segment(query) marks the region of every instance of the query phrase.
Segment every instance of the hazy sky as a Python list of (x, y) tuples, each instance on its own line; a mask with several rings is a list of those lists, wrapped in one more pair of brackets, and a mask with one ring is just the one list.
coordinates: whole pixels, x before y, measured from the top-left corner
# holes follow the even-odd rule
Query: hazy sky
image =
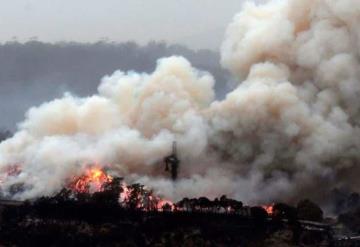
[(53, 42), (58, 40), (89, 42), (96, 41), (106, 36), (111, 41), (133, 40), (142, 43), (152, 40), (165, 40), (189, 45), (193, 48), (210, 48), (217, 49), (222, 39), (226, 25), (230, 22), (234, 14), (240, 10), (243, 0), (226, 0), (222, 1), (214, 0), (13, 0), (9, 1), (2, 1), (0, 9), (0, 41), (8, 41), (15, 37), (20, 41), (27, 40), (32, 37), (36, 37), (40, 40)]

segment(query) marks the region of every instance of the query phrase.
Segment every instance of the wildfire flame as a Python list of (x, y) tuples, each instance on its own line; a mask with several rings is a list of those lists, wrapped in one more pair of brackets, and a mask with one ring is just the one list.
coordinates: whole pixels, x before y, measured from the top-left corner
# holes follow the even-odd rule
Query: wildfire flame
[(274, 205), (272, 204), (270, 205), (263, 205), (262, 208), (265, 209), (268, 214), (268, 215), (272, 215), (273, 213), (273, 209)]
[(120, 195), (120, 202), (124, 202), (128, 200), (129, 200), (130, 196), (130, 191), (125, 183), (124, 185), (123, 183), (122, 188), (122, 193)]
[[(125, 183), (121, 184), (122, 190), (119, 196), (119, 203), (126, 207), (127, 206), (135, 202), (132, 206), (134, 208), (146, 211), (156, 210), (159, 211), (174, 211), (175, 207), (174, 203), (168, 200), (162, 199), (152, 193), (152, 191), (147, 189), (143, 187), (136, 192), (133, 188)], [(74, 191), (80, 193), (89, 193), (100, 192), (104, 190), (104, 185), (112, 181), (114, 179), (105, 173), (102, 169), (96, 167), (86, 170), (85, 174), (79, 177), (74, 178), (74, 182), (69, 187)]]
[(175, 206), (174, 203), (168, 200), (163, 199), (159, 199), (161, 200), (157, 203), (157, 210), (160, 211), (173, 211), (175, 210)]
[(91, 193), (103, 191), (103, 187), (105, 183), (111, 182), (113, 178), (105, 173), (102, 169), (98, 168), (91, 168), (87, 170), (86, 170), (85, 174), (80, 177), (76, 178), (75, 177), (75, 182), (69, 187), (73, 190), (80, 193)]
[(128, 203), (132, 203), (130, 201), (135, 198), (136, 204), (137, 205), (132, 205), (137, 209), (139, 209), (145, 211), (150, 211), (154, 210), (159, 211), (174, 211), (175, 207), (174, 203), (169, 200), (163, 199), (153, 194), (152, 191), (145, 188), (138, 194), (136, 196), (132, 194), (134, 192), (131, 188), (131, 186), (127, 186), (125, 182), (122, 186), (122, 192), (120, 195), (119, 202), (126, 207)]

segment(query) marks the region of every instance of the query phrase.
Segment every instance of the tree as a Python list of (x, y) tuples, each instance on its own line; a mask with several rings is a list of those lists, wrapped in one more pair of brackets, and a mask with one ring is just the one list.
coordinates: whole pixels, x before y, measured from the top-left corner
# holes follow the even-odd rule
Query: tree
[(138, 184), (134, 184), (127, 186), (128, 192), (129, 190), (129, 195), (125, 202), (127, 206), (131, 209), (134, 209), (141, 208), (142, 204), (141, 202), (142, 202), (144, 191), (145, 193), (144, 185)]
[(62, 203), (73, 199), (71, 197), (73, 193), (70, 189), (65, 188), (64, 187), (61, 191), (54, 196), (54, 200), (58, 203)]
[(225, 211), (228, 212), (228, 209), (229, 205), (228, 200), (226, 195), (222, 195), (220, 198), (219, 202), (219, 206), (223, 208), (224, 208)]
[(346, 206), (348, 210), (352, 210), (357, 209), (360, 205), (360, 196), (359, 194), (354, 192), (355, 193), (351, 193), (350, 196), (349, 195), (346, 202)]
[(220, 200), (217, 198), (216, 197), (212, 203), (213, 210), (216, 212), (219, 212), (221, 205), (220, 204)]
[(121, 193), (123, 190), (121, 186), (121, 184), (122, 178), (117, 177), (112, 179), (113, 180), (109, 182), (104, 185), (104, 190), (100, 192), (95, 192), (92, 197), (93, 201), (96, 201), (105, 204), (105, 203), (109, 205), (118, 205), (119, 203), (119, 197)]
[(283, 203), (276, 203), (273, 207), (274, 216), (283, 219), (287, 219), (290, 221), (296, 221), (297, 219), (297, 212), (296, 208), (287, 204)]
[(198, 200), (198, 204), (200, 208), (201, 211), (205, 210), (203, 209), (207, 210), (209, 209), (211, 205), (211, 201), (208, 198), (204, 197), (200, 197)]
[(237, 212), (242, 209), (243, 205), (244, 204), (240, 201), (238, 201), (234, 200), (233, 203), (232, 208), (233, 206), (233, 209)]
[(186, 211), (190, 211), (191, 207), (190, 203), (190, 199), (186, 197), (184, 198), (180, 201), (175, 204), (177, 208), (182, 209), (184, 209)]
[(323, 220), (323, 212), (319, 206), (313, 202), (307, 199), (299, 202), (297, 206), (297, 214), (299, 219), (313, 221), (317, 221), (319, 222)]
[(169, 203), (165, 203), (162, 207), (162, 211), (165, 212), (170, 212), (172, 209), (171, 205)]
[(360, 233), (360, 208), (357, 208), (357, 209), (349, 211), (345, 213), (339, 215), (338, 220), (339, 222), (343, 224), (349, 229), (351, 229), (352, 232)]
[(252, 218), (253, 218), (257, 234), (263, 234), (266, 228), (266, 224), (268, 216), (268, 215), (265, 209), (261, 207), (251, 207), (250, 209)]
[(194, 212), (198, 209), (199, 203), (198, 205), (198, 200), (195, 198), (193, 198), (189, 200), (190, 207), (192, 212)]

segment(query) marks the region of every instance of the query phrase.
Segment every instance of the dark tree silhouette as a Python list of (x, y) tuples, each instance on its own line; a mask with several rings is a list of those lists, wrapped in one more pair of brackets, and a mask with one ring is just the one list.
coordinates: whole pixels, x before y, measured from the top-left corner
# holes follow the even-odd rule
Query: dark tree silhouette
[(120, 178), (114, 178), (109, 182), (104, 185), (104, 190), (100, 192), (97, 192), (92, 195), (92, 199), (95, 201), (101, 202), (110, 205), (118, 205), (119, 203), (119, 197), (123, 190), (121, 186), (121, 181), (124, 179)]
[(226, 195), (222, 195), (220, 198), (219, 203), (220, 207), (222, 207), (226, 212), (228, 211), (229, 203), (229, 202)]
[(191, 204), (190, 199), (185, 197), (186, 198), (184, 198), (180, 201), (175, 204), (178, 209), (181, 209), (186, 211), (190, 211), (191, 209)]
[(232, 206), (235, 211), (238, 211), (242, 209), (243, 207), (243, 203), (240, 201), (233, 200), (233, 202)]
[(319, 221), (319, 222), (323, 220), (323, 212), (319, 206), (313, 202), (307, 199), (299, 202), (297, 206), (297, 214), (299, 219), (306, 220), (315, 221)]
[(170, 212), (172, 209), (171, 205), (167, 203), (165, 203), (162, 207), (162, 211), (165, 212)]
[(134, 184), (127, 186), (129, 193), (128, 197), (125, 202), (126, 206), (130, 208), (131, 209), (141, 209), (142, 203), (141, 205), (143, 195), (144, 195), (145, 190), (143, 185), (136, 183), (138, 184)]
[(205, 211), (203, 210), (207, 211), (209, 210), (211, 206), (211, 202), (208, 198), (204, 197), (200, 197), (198, 200), (198, 205), (201, 211)]
[(358, 208), (360, 205), (360, 195), (358, 193), (354, 192), (353, 193), (352, 192), (348, 198), (347, 197), (347, 201), (346, 203), (348, 208), (353, 209)]
[(266, 226), (268, 215), (265, 209), (261, 207), (250, 207), (251, 215), (252, 216), (254, 220), (254, 224), (256, 229), (257, 234), (264, 234), (266, 227)]
[(283, 203), (276, 203), (273, 207), (274, 216), (283, 219), (287, 219), (290, 221), (296, 221), (297, 219), (297, 212), (296, 208), (287, 204)]
[(351, 229), (351, 231), (355, 232), (358, 234), (360, 234), (360, 206), (359, 208), (349, 211), (345, 213), (340, 214), (338, 218), (338, 221), (343, 224), (349, 229)]
[(198, 200), (195, 198), (193, 198), (189, 200), (190, 211), (194, 212), (197, 211), (198, 207)]
[[(125, 203), (119, 203), (119, 196), (123, 189), (122, 178), (115, 178), (103, 186), (102, 191), (94, 193), (77, 193), (70, 189), (64, 189), (52, 197), (43, 197), (19, 206), (9, 206), (4, 209), (0, 225), (0, 245), (9, 246), (22, 246), (26, 245), (43, 246), (150, 246), (176, 246), (180, 245), (189, 246), (262, 246), (262, 240), (266, 239), (274, 232), (280, 232), (285, 229), (293, 232), (292, 244), (300, 246), (304, 239), (311, 240), (312, 246), (318, 246), (328, 232), (311, 232), (308, 236), (296, 218), (297, 210), (292, 206), (282, 203), (275, 204), (274, 209), (277, 215), (271, 219), (263, 207), (248, 207), (244, 210), (242, 202), (224, 196), (211, 200), (205, 197), (195, 198), (185, 198), (175, 204), (177, 209), (173, 211), (173, 205), (165, 203), (158, 209), (160, 199), (154, 195), (152, 191), (140, 184), (133, 184), (126, 187), (126, 198)], [(340, 222), (360, 233), (360, 209), (340, 216)], [(314, 207), (307, 199), (299, 203), (298, 209), (313, 212)], [(201, 236), (202, 242), (193, 240)], [(246, 214), (238, 214), (238, 212), (246, 211)], [(250, 244), (252, 240), (256, 240), (254, 245)], [(226, 208), (225, 212), (220, 208)]]

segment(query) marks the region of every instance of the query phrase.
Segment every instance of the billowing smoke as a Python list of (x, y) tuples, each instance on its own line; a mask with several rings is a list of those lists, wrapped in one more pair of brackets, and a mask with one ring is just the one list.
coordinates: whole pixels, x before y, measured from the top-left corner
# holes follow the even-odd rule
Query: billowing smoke
[[(30, 109), (15, 135), (0, 144), (1, 193), (23, 199), (52, 194), (66, 185), (73, 176), (82, 174), (89, 165), (95, 164), (129, 180), (144, 183), (170, 199), (178, 199), (182, 197), (205, 196), (214, 197), (223, 194), (249, 202), (277, 200), (290, 200), (306, 196), (321, 200), (333, 187), (344, 186), (355, 189), (358, 185), (360, 134), (359, 128), (360, 84), (360, 6), (356, 0), (295, 0), (279, 1), (275, 0), (262, 5), (247, 3), (229, 26), (221, 50), (223, 66), (231, 71), (239, 84), (223, 101), (214, 101), (214, 79), (210, 74), (193, 68), (188, 61), (181, 57), (172, 57), (159, 60), (156, 70), (151, 74), (117, 71), (113, 75), (104, 77), (98, 89), (98, 94), (87, 98), (81, 98), (68, 94), (61, 98)], [(175, 139), (181, 161), (178, 180), (174, 183), (164, 171), (163, 158), (171, 152), (171, 146)], [(7, 170), (12, 166), (19, 167), (20, 172), (15, 176), (7, 176)], [(21, 189), (14, 192), (15, 185), (21, 185)]]

